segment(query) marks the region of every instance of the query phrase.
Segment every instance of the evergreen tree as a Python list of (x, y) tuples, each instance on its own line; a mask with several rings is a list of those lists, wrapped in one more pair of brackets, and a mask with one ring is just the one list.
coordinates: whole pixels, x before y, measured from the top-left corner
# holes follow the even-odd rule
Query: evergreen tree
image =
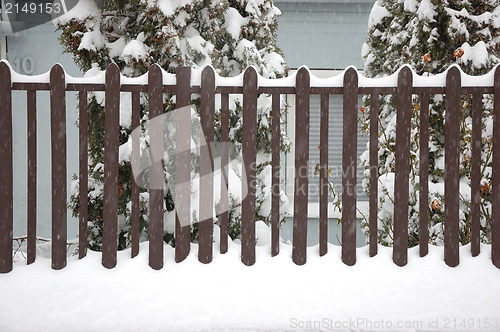
[[(409, 64), (418, 75), (430, 76), (444, 72), (451, 64), (458, 64), (464, 72), (470, 75), (479, 75), (487, 73), (499, 62), (500, 48), (500, 8), (497, 0), (470, 0), (466, 1), (442, 0), (377, 0), (371, 12), (369, 22), (369, 35), (363, 49), (365, 75), (369, 77), (380, 77), (392, 74), (404, 64)], [(396, 95), (380, 96), (379, 126), (380, 130), (379, 141), (379, 242), (385, 245), (392, 245), (394, 184), (394, 156), (396, 133)], [(429, 211), (430, 215), (429, 243), (442, 244), (444, 237), (444, 125), (445, 95), (432, 95), (430, 101)], [(470, 243), (470, 186), (472, 107), (471, 96), (463, 96), (461, 116), (460, 167), (460, 244)], [(484, 95), (483, 99), (482, 126), (481, 211), (481, 242), (490, 242), (491, 218), (491, 169), (490, 164), (492, 152), (492, 96)], [(415, 95), (413, 102), (411, 129), (411, 157), (409, 211), (409, 247), (418, 244), (418, 230), (419, 208), (418, 196), (419, 180), (419, 133), (420, 101)], [(365, 169), (369, 169), (369, 155), (367, 150), (360, 159)], [(362, 129), (369, 131), (366, 115), (361, 121)], [(362, 229), (367, 234), (369, 225), (364, 223)], [(369, 192), (368, 182), (365, 178), (364, 187)], [(369, 105), (367, 97), (365, 106)]]
[[(86, 75), (91, 75), (113, 63), (118, 65), (122, 74), (129, 77), (136, 77), (146, 73), (155, 62), (171, 74), (179, 66), (189, 66), (197, 69), (211, 64), (220, 76), (237, 76), (249, 66), (254, 66), (261, 75), (268, 78), (279, 78), (286, 74), (287, 69), (280, 51), (276, 43), (276, 16), (281, 13), (271, 0), (164, 0), (152, 1), (130, 0), (81, 0), (71, 15), (66, 14), (58, 19), (57, 26), (61, 32), (60, 41)], [(102, 244), (103, 168), (104, 97), (102, 93), (94, 93), (89, 99), (89, 158), (90, 162), (89, 185), (89, 248), (99, 250)], [(266, 208), (270, 199), (269, 155), (271, 147), (271, 103), (270, 96), (259, 96), (257, 146), (259, 155), (256, 212), (256, 218), (269, 223), (271, 211)], [(119, 175), (119, 249), (130, 245), (131, 174), (130, 154), (120, 158)], [(233, 96), (230, 101), (230, 140), (237, 146), (241, 143), (242, 119), (242, 96)], [(230, 190), (229, 233), (234, 238), (240, 236), (240, 210), (241, 198)], [(129, 115), (123, 112), (126, 103), (122, 101), (120, 149), (124, 148), (129, 140), (132, 129)], [(147, 192), (141, 192), (141, 231), (144, 239), (148, 229)], [(171, 192), (166, 190), (165, 205), (166, 219), (170, 219), (175, 205)], [(175, 109), (175, 96), (164, 94), (165, 113)], [(281, 221), (288, 216), (288, 200), (282, 190), (281, 195)], [(147, 95), (142, 95), (141, 100), (141, 117), (142, 127), (147, 119)], [(216, 138), (220, 137), (220, 110), (216, 110), (214, 127)], [(78, 215), (78, 193), (74, 190), (70, 205)], [(281, 151), (289, 151), (290, 143), (282, 130)], [(173, 228), (166, 226), (165, 241), (173, 241)], [(237, 176), (241, 176), (241, 164), (229, 169)], [(193, 107), (199, 112), (199, 96), (193, 96)], [(192, 238), (196, 241), (196, 227), (192, 225)], [(75, 178), (75, 190), (79, 181)]]

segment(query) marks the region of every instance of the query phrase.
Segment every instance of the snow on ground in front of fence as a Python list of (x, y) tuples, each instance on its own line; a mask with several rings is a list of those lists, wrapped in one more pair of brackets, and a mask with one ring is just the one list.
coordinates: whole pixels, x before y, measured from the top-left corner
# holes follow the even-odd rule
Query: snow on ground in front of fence
[(500, 270), (492, 266), (490, 246), (483, 245), (481, 255), (472, 259), (469, 246), (460, 248), (460, 266), (449, 268), (443, 261), (443, 247), (431, 247), (428, 257), (418, 258), (418, 248), (409, 249), (409, 264), (403, 268), (393, 265), (391, 248), (379, 247), (379, 255), (370, 259), (367, 247), (358, 248), (356, 266), (348, 267), (341, 262), (340, 247), (330, 245), (327, 256), (319, 257), (318, 246), (308, 248), (308, 259), (306, 265), (298, 266), (291, 261), (291, 246), (282, 243), (279, 256), (270, 257), (270, 246), (258, 246), (256, 263), (249, 268), (240, 261), (240, 246), (230, 241), (229, 252), (224, 255), (218, 254), (218, 241), (215, 242), (213, 263), (203, 264), (197, 261), (197, 245), (192, 245), (189, 257), (178, 265), (174, 261), (174, 249), (165, 245), (165, 264), (163, 270), (155, 271), (148, 267), (148, 243), (141, 243), (139, 256), (131, 260), (129, 250), (118, 252), (118, 266), (110, 271), (101, 266), (101, 253), (89, 252), (85, 259), (79, 260), (74, 256), (69, 258), (67, 267), (59, 271), (51, 270), (50, 259), (38, 257), (34, 265), (26, 266), (25, 262), (15, 263), (13, 271), (0, 276), (0, 331), (275, 331), (330, 330), (349, 331), (394, 330), (409, 331), (500, 330)]

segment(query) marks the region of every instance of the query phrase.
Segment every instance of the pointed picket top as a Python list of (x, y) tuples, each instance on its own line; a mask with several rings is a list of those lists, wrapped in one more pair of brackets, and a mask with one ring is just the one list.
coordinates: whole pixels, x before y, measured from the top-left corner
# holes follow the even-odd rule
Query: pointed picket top
[(110, 75), (120, 75), (120, 71), (118, 65), (115, 63), (111, 63), (107, 66), (106, 70), (106, 74), (107, 73)]
[(50, 73), (50, 80), (51, 84), (55, 82), (57, 83), (58, 82), (62, 80), (66, 81), (65, 80), (65, 75), (66, 75), (63, 67), (59, 64), (56, 64), (51, 68)]
[(212, 66), (206, 66), (203, 70), (201, 74), (201, 85), (207, 86), (211, 86), (213, 81), (214, 88), (215, 86), (216, 72)]
[(0, 77), (2, 80), (3, 81), (9, 79), (7, 80), (11, 80), (11, 67), (9, 62), (5, 60), (1, 60), (0, 63)]
[(244, 84), (249, 82), (253, 83), (253, 81), (254, 79), (256, 83), (254, 84), (258, 85), (258, 77), (260, 76), (258, 72), (254, 66), (248, 66), (244, 72), (243, 81), (244, 79)]

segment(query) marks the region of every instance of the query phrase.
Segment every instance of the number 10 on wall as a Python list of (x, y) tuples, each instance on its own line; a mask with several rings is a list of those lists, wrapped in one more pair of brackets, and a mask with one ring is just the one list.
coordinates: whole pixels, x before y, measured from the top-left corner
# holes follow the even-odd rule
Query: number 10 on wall
[(32, 56), (25, 56), (25, 57), (19, 58), (15, 58), (12, 63), (13, 65), (13, 69), (17, 72), (23, 74), (30, 75), (34, 73), (35, 71), (35, 62)]

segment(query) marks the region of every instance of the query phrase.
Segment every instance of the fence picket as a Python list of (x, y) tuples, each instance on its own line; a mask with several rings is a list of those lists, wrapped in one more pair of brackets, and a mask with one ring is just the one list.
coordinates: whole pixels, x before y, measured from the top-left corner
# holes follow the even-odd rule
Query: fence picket
[(296, 81), (296, 122), (295, 135), (296, 139), (295, 146), (295, 172), (294, 195), (293, 237), (293, 244), (292, 259), (295, 264), (302, 265), (306, 263), (307, 231), (308, 205), (308, 182), (309, 144), (310, 99), (310, 79), (309, 70), (303, 67), (297, 72)]
[(50, 74), (50, 93), (51, 115), (51, 142), (52, 164), (52, 268), (58, 270), (66, 267), (67, 218), (67, 204), (66, 200), (67, 196), (66, 167), (66, 115), (65, 92), (65, 73), (63, 68), (59, 64), (52, 67)]
[(102, 265), (109, 269), (116, 266), (117, 258), (118, 197), (118, 188), (119, 134), (119, 125), (120, 83), (120, 71), (116, 64), (111, 64), (107, 67), (106, 74), (105, 97), (105, 122), (104, 145), (104, 189), (103, 198), (104, 202), (103, 213)]
[(460, 175), (459, 171), (460, 153), (460, 121), (461, 75), (458, 67), (454, 66), (448, 70), (446, 81), (446, 103), (445, 126), (445, 210), (444, 249), (444, 258), (447, 265), (453, 267), (459, 265), (459, 185)]
[(379, 102), (380, 97), (378, 93), (371, 94), (370, 105), (370, 139), (369, 144), (370, 162), (370, 181), (369, 186), (370, 190), (369, 195), (369, 254), (371, 258), (376, 255), (378, 251), (378, 219), (377, 221), (378, 213), (378, 124)]
[[(157, 271), (163, 267), (163, 235), (164, 231), (163, 223), (164, 183), (163, 162), (164, 140), (164, 122), (161, 117), (163, 114), (163, 93), (162, 72), (161, 68), (156, 64), (150, 67), (148, 74), (149, 117), (150, 121), (150, 146), (152, 154), (149, 170), (149, 193), (150, 197), (149, 202), (149, 266)], [(155, 159), (157, 155), (158, 160)]]
[(27, 223), (27, 264), (30, 264), (34, 262), (36, 257), (36, 226), (37, 218), (36, 214), (37, 198), (37, 188), (36, 184), (37, 180), (37, 146), (36, 105), (36, 90), (27, 90), (27, 122), (28, 144), (28, 172), (27, 177), (28, 200)]
[(492, 164), (492, 263), (498, 268), (500, 268), (500, 153), (498, 153), (500, 145), (500, 67), (497, 65), (494, 75), (494, 99), (493, 122), (493, 145), (494, 149)]
[(421, 258), (428, 254), (429, 220), (428, 184), (429, 168), (429, 94), (421, 94), (420, 117), (420, 167), (419, 171), (420, 175), (419, 204), (419, 254)]
[(212, 152), (214, 137), (214, 129), (213, 129), (215, 109), (215, 73), (213, 67), (207, 67), (202, 71), (201, 90), (201, 111), (200, 118), (202, 131), (200, 140), (205, 140), (207, 146), (201, 147), (200, 156), (200, 184), (199, 193), (200, 197), (199, 218), (199, 247), (198, 258), (201, 263), (209, 263), (212, 261), (213, 245), (213, 206), (214, 162)]
[(328, 140), (329, 118), (329, 94), (321, 94), (320, 111), (321, 112), (320, 121), (320, 175), (319, 184), (320, 188), (319, 207), (319, 250), (320, 256), (326, 255), (328, 248), (328, 194), (329, 190), (328, 175)]
[(11, 271), (13, 266), (12, 252), (13, 232), (13, 150), (12, 145), (13, 141), (12, 134), (12, 99), (11, 76), (10, 67), (4, 62), (0, 62), (0, 157), (2, 167), (0, 173), (0, 273), (7, 273)]
[(228, 248), (228, 234), (229, 212), (228, 190), (229, 186), (228, 170), (229, 158), (229, 95), (226, 93), (221, 95), (221, 139), (222, 143), (221, 160), (221, 195), (220, 210), (221, 210), (219, 218), (220, 222), (220, 253), (223, 254), (227, 252)]
[(276, 256), (279, 252), (279, 232), (280, 210), (280, 155), (281, 133), (281, 110), (280, 108), (281, 94), (273, 94), (272, 97), (272, 192), (271, 225), (271, 255)]
[(257, 141), (257, 73), (254, 67), (248, 67), (244, 74), (243, 89), (243, 134), (242, 145), (243, 161), (246, 174), (246, 182), (241, 184), (247, 188), (247, 194), (242, 203), (242, 239), (241, 243), (242, 247), (242, 262), (247, 266), (255, 264), (255, 206), (256, 190), (255, 186), (256, 180), (256, 163)]
[[(191, 120), (190, 116), (176, 116), (176, 175), (175, 208), (176, 212), (175, 233), (175, 262), (182, 262), (188, 255), (190, 251), (190, 231), (191, 181), (190, 177), (191, 173)], [(191, 67), (178, 67), (176, 73), (177, 82), (176, 101), (176, 108), (179, 109), (186, 106), (190, 106), (191, 102), (191, 89), (190, 85), (191, 75)]]
[(87, 90), (80, 90), (79, 95), (79, 251), (79, 257), (80, 259), (86, 256), (87, 250), (87, 233), (88, 211), (88, 120), (87, 97)]
[(395, 162), (395, 178), (394, 201), (394, 233), (393, 262), (399, 266), (403, 266), (407, 264), (408, 231), (408, 209), (409, 187), (410, 134), (411, 124), (412, 94), (412, 89), (413, 81), (411, 69), (405, 65), (398, 74), (397, 101), (397, 112)]
[[(137, 174), (132, 174), (131, 202), (132, 206), (131, 215), (131, 256), (132, 258), (138, 255), (139, 251), (140, 223), (140, 202), (139, 198), (140, 194), (139, 179), (136, 180), (135, 176), (140, 176)], [(131, 157), (132, 169), (136, 170), (140, 169), (140, 130), (135, 130), (140, 127), (140, 92), (133, 92), (132, 95), (132, 148)]]
[(481, 169), (481, 152), (482, 146), (481, 137), (482, 125), (481, 121), (482, 105), (482, 94), (475, 94), (473, 97), (472, 122), (472, 141), (471, 164), (471, 228), (470, 232), (471, 240), (471, 252), (472, 256), (477, 256), (480, 252), (480, 211)]
[(357, 132), (358, 110), (358, 75), (356, 70), (351, 67), (345, 72), (344, 77), (343, 110), (343, 135), (342, 172), (343, 176), (342, 185), (342, 261), (347, 265), (353, 266), (356, 261), (356, 196), (357, 174)]

